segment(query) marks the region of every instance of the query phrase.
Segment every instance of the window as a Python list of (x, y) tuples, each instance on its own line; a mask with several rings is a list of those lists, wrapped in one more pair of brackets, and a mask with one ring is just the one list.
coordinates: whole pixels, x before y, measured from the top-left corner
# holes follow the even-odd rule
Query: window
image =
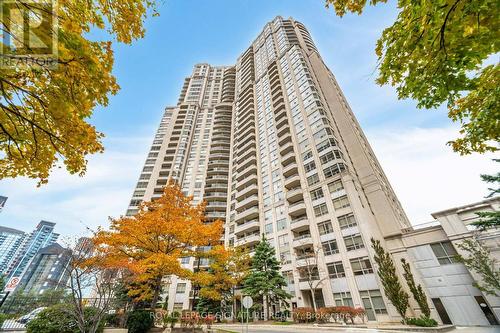
[(339, 252), (338, 247), (336, 240), (331, 240), (322, 243), (322, 247), (324, 252), (324, 255), (331, 255)]
[(338, 180), (328, 184), (329, 190), (332, 194), (339, 191), (343, 190), (344, 188), (341, 180)]
[(335, 209), (340, 209), (345, 208), (350, 206), (348, 199), (346, 195), (342, 196), (333, 200), (333, 204)]
[(368, 290), (364, 291), (360, 291), (360, 295), (365, 309), (368, 320), (376, 320), (375, 314), (386, 314), (387, 312), (380, 290)]
[(318, 226), (319, 234), (322, 235), (328, 234), (333, 232), (333, 230), (332, 225), (330, 221), (325, 221), (318, 224)]
[(265, 233), (268, 234), (273, 232), (273, 227), (272, 223), (269, 223), (265, 225)]
[(280, 235), (282, 236), (278, 236), (278, 243), (280, 248), (283, 247), (287, 247), (289, 244), (288, 235)]
[(319, 157), (322, 164), (325, 164), (332, 161), (336, 159), (340, 159), (342, 156), (338, 150), (333, 150), (335, 151), (330, 151)]
[(277, 231), (283, 230), (287, 227), (287, 223), (286, 219), (281, 219), (276, 222), (277, 226)]
[(174, 302), (173, 312), (178, 312), (180, 313), (183, 309), (183, 303), (181, 302), (176, 302), (175, 304)]
[(292, 263), (291, 262), (291, 256), (290, 251), (283, 251), (285, 252), (281, 252), (280, 254), (281, 264), (283, 265)]
[(326, 203), (323, 203), (319, 205), (312, 207), (314, 208), (314, 212), (316, 217), (322, 216), (328, 213), (328, 209), (327, 208)]
[(288, 285), (289, 284), (294, 284), (294, 280), (293, 273), (292, 271), (285, 271), (284, 273), (283, 271), (283, 276), (285, 279)]
[(313, 156), (312, 151), (307, 151), (309, 152), (303, 153), (302, 157), (303, 155), (303, 159), (304, 161), (312, 157)]
[(339, 223), (340, 228), (343, 229), (344, 229), (358, 225), (357, 224), (354, 216), (351, 212), (351, 214), (348, 214), (340, 216), (337, 219)]
[(363, 275), (373, 273), (373, 269), (371, 265), (370, 261), (368, 257), (362, 257), (360, 258), (355, 258), (350, 260), (351, 267), (354, 275)]
[(188, 257), (182, 257), (181, 260), (181, 264), (189, 264), (190, 258)]
[(323, 171), (326, 178), (332, 177), (333, 176), (345, 170), (345, 165), (342, 163), (338, 163), (324, 169)]
[(313, 174), (315, 175), (312, 175), (308, 177), (307, 178), (307, 182), (309, 186), (311, 186), (319, 182), (319, 178), (318, 174)]
[(179, 283), (177, 284), (176, 293), (179, 294), (185, 293), (186, 289), (186, 283)]
[(456, 260), (457, 253), (453, 246), (451, 242), (441, 242), (439, 243), (431, 244), (431, 247), (440, 264), (443, 265), (454, 263), (458, 260)]
[(305, 171), (307, 173), (316, 169), (315, 162), (313, 161), (311, 162), (310, 162), (304, 165)]
[(336, 306), (348, 306), (352, 307), (354, 306), (350, 292), (342, 292), (338, 293), (335, 293), (333, 294)]
[(319, 188), (310, 192), (311, 198), (312, 200), (316, 200), (324, 197), (323, 189)]
[(355, 234), (357, 235), (351, 235), (344, 237), (344, 241), (347, 251), (355, 250), (357, 249), (364, 248), (364, 245), (360, 234)]

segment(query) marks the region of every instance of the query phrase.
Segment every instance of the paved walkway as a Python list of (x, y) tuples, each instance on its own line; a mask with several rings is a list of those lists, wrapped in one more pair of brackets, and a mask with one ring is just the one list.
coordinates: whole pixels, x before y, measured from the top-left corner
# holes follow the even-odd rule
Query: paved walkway
[[(244, 333), (284, 333), (282, 332), (291, 333), (318, 333), (325, 332), (348, 333), (408, 333), (411, 331), (402, 331), (372, 328), (340, 327), (319, 327), (311, 325), (257, 325), (253, 324), (248, 326), (248, 332), (246, 326), (236, 325), (230, 324), (232, 325), (217, 325), (213, 327), (227, 330), (227, 332)], [(489, 327), (458, 327), (450, 331), (446, 333), (500, 333), (500, 326), (491, 326)]]

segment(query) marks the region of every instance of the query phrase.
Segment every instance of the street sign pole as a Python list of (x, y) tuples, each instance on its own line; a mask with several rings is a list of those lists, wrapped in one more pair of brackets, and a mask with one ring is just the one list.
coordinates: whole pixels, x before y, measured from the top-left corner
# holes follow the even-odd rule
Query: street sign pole
[(246, 296), (242, 298), (242, 307), (243, 305), (246, 309), (246, 332), (248, 333), (249, 329), (248, 327), (249, 313), (249, 309), (253, 304), (253, 300), (250, 296)]

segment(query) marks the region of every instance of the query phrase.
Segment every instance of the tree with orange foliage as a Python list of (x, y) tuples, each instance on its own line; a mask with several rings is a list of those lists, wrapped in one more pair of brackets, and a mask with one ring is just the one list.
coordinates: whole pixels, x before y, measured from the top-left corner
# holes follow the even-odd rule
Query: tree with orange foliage
[(215, 246), (207, 253), (207, 257), (211, 260), (208, 271), (202, 271), (195, 273), (193, 281), (200, 287), (199, 296), (209, 300), (226, 302), (226, 304), (231, 303), (235, 314), (235, 287), (242, 284), (249, 272), (251, 259), (244, 249), (231, 247), (226, 248), (223, 246)]
[[(104, 258), (102, 265), (109, 267), (127, 269), (134, 274), (134, 278), (138, 285), (153, 285), (153, 292), (151, 307), (155, 308), (162, 286), (162, 279), (170, 275), (175, 275), (179, 277), (189, 279), (193, 277), (193, 272), (182, 267), (179, 258), (192, 255), (194, 247), (215, 245), (219, 243), (222, 231), (222, 221), (206, 223), (204, 214), (205, 208), (205, 203), (193, 205), (191, 196), (185, 196), (178, 185), (171, 180), (164, 189), (164, 193), (160, 198), (150, 202), (142, 202), (139, 211), (134, 217), (122, 217), (118, 219), (111, 219), (111, 225), (109, 231), (100, 229), (96, 234), (93, 240), (98, 250)], [(133, 293), (140, 294), (147, 291), (134, 289)], [(152, 283), (140, 283), (147, 281)]]

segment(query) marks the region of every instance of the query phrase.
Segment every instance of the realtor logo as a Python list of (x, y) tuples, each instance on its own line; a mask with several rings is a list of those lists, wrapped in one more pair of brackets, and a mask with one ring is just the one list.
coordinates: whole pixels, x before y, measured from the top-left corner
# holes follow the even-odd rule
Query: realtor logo
[(0, 29), (1, 36), (0, 63), (0, 67), (7, 68), (18, 68), (24, 66), (54, 66), (57, 62), (57, 25), (56, 0), (2, 0), (0, 3), (0, 21), (2, 25)]

